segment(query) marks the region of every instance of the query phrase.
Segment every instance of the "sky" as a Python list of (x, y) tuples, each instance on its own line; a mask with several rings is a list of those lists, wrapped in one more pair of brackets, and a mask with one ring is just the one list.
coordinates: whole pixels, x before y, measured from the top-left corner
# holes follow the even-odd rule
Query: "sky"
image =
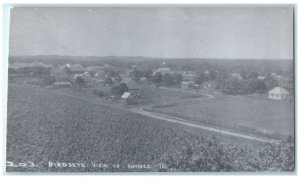
[(11, 9), (9, 55), (59, 55), (82, 56), (138, 56), (168, 58), (204, 58), (235, 59), (293, 59), (293, 7), (287, 6), (283, 7), (111, 7), (43, 8), (15, 8)]

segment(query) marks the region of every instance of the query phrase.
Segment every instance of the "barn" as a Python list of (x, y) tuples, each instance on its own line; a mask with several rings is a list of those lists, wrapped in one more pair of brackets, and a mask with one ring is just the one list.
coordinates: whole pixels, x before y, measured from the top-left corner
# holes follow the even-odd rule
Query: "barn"
[(124, 92), (122, 96), (121, 97), (122, 100), (124, 104), (130, 105), (135, 104), (136, 104), (134, 96), (132, 94), (128, 92)]
[(268, 98), (271, 99), (278, 100), (282, 100), (289, 99), (290, 98), (290, 94), (289, 91), (281, 87), (275, 87), (275, 88), (269, 91), (268, 94)]
[(126, 84), (128, 88), (128, 92), (132, 94), (134, 96), (140, 96), (141, 92), (141, 90), (138, 84), (133, 80), (128, 78), (124, 78), (126, 79), (123, 79), (121, 83), (125, 83)]

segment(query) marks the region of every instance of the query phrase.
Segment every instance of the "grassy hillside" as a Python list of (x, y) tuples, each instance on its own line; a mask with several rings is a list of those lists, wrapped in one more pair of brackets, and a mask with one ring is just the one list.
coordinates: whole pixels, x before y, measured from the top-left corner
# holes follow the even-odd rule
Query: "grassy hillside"
[(210, 125), (232, 129), (243, 132), (252, 133), (256, 134), (258, 132), (262, 134), (285, 138), (289, 136), (294, 136), (294, 109), (293, 107), (294, 103), (290, 101), (278, 101), (262, 98), (261, 99), (245, 96), (228, 96), (224, 95), (222, 96), (218, 96), (212, 99), (200, 101), (196, 103), (190, 104), (170, 106), (164, 106), (153, 108), (154, 111), (175, 116), (181, 117), (195, 121), (201, 122)]

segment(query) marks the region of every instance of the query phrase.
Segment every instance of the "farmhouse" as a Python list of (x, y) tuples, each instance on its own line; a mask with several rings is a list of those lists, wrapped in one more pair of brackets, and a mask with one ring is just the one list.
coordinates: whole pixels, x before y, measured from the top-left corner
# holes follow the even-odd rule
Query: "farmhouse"
[(159, 68), (154, 71), (153, 74), (154, 75), (157, 73), (161, 73), (163, 75), (167, 73), (172, 73), (170, 69), (171, 68), (164, 67), (163, 68)]
[(270, 99), (279, 100), (289, 99), (290, 97), (290, 93), (285, 89), (281, 87), (275, 87), (275, 88), (271, 90), (268, 92), (268, 96)]
[(136, 103), (133, 95), (129, 92), (125, 92), (121, 97), (122, 100), (124, 104), (131, 105), (131, 104), (135, 104)]
[(84, 72), (84, 71), (83, 67), (79, 64), (77, 64), (71, 65), (67, 64), (67, 68), (69, 69), (70, 73), (76, 74), (80, 74)]
[(181, 83), (181, 89), (189, 89), (193, 84), (193, 83), (188, 81), (184, 81), (182, 82)]
[(24, 85), (33, 86), (40, 86), (41, 84), (41, 82), (37, 80), (33, 79), (34, 80), (30, 80), (24, 81)]
[(190, 71), (187, 71), (182, 73), (182, 77), (183, 81), (188, 81), (193, 82), (195, 78), (197, 75)]
[(260, 80), (265, 80), (266, 77), (264, 76), (258, 76), (257, 79)]
[(69, 82), (55, 82), (53, 86), (54, 87), (59, 88), (70, 87), (73, 85)]
[(231, 76), (232, 77), (240, 80), (243, 79), (241, 75), (238, 73), (232, 73)]

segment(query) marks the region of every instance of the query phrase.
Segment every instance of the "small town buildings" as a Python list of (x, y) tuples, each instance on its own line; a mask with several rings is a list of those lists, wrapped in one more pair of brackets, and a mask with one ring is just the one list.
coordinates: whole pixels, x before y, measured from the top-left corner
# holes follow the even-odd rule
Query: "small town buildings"
[(269, 91), (268, 93), (268, 97), (269, 99), (280, 100), (285, 100), (290, 98), (290, 94), (289, 91), (281, 87), (275, 87), (275, 88)]

